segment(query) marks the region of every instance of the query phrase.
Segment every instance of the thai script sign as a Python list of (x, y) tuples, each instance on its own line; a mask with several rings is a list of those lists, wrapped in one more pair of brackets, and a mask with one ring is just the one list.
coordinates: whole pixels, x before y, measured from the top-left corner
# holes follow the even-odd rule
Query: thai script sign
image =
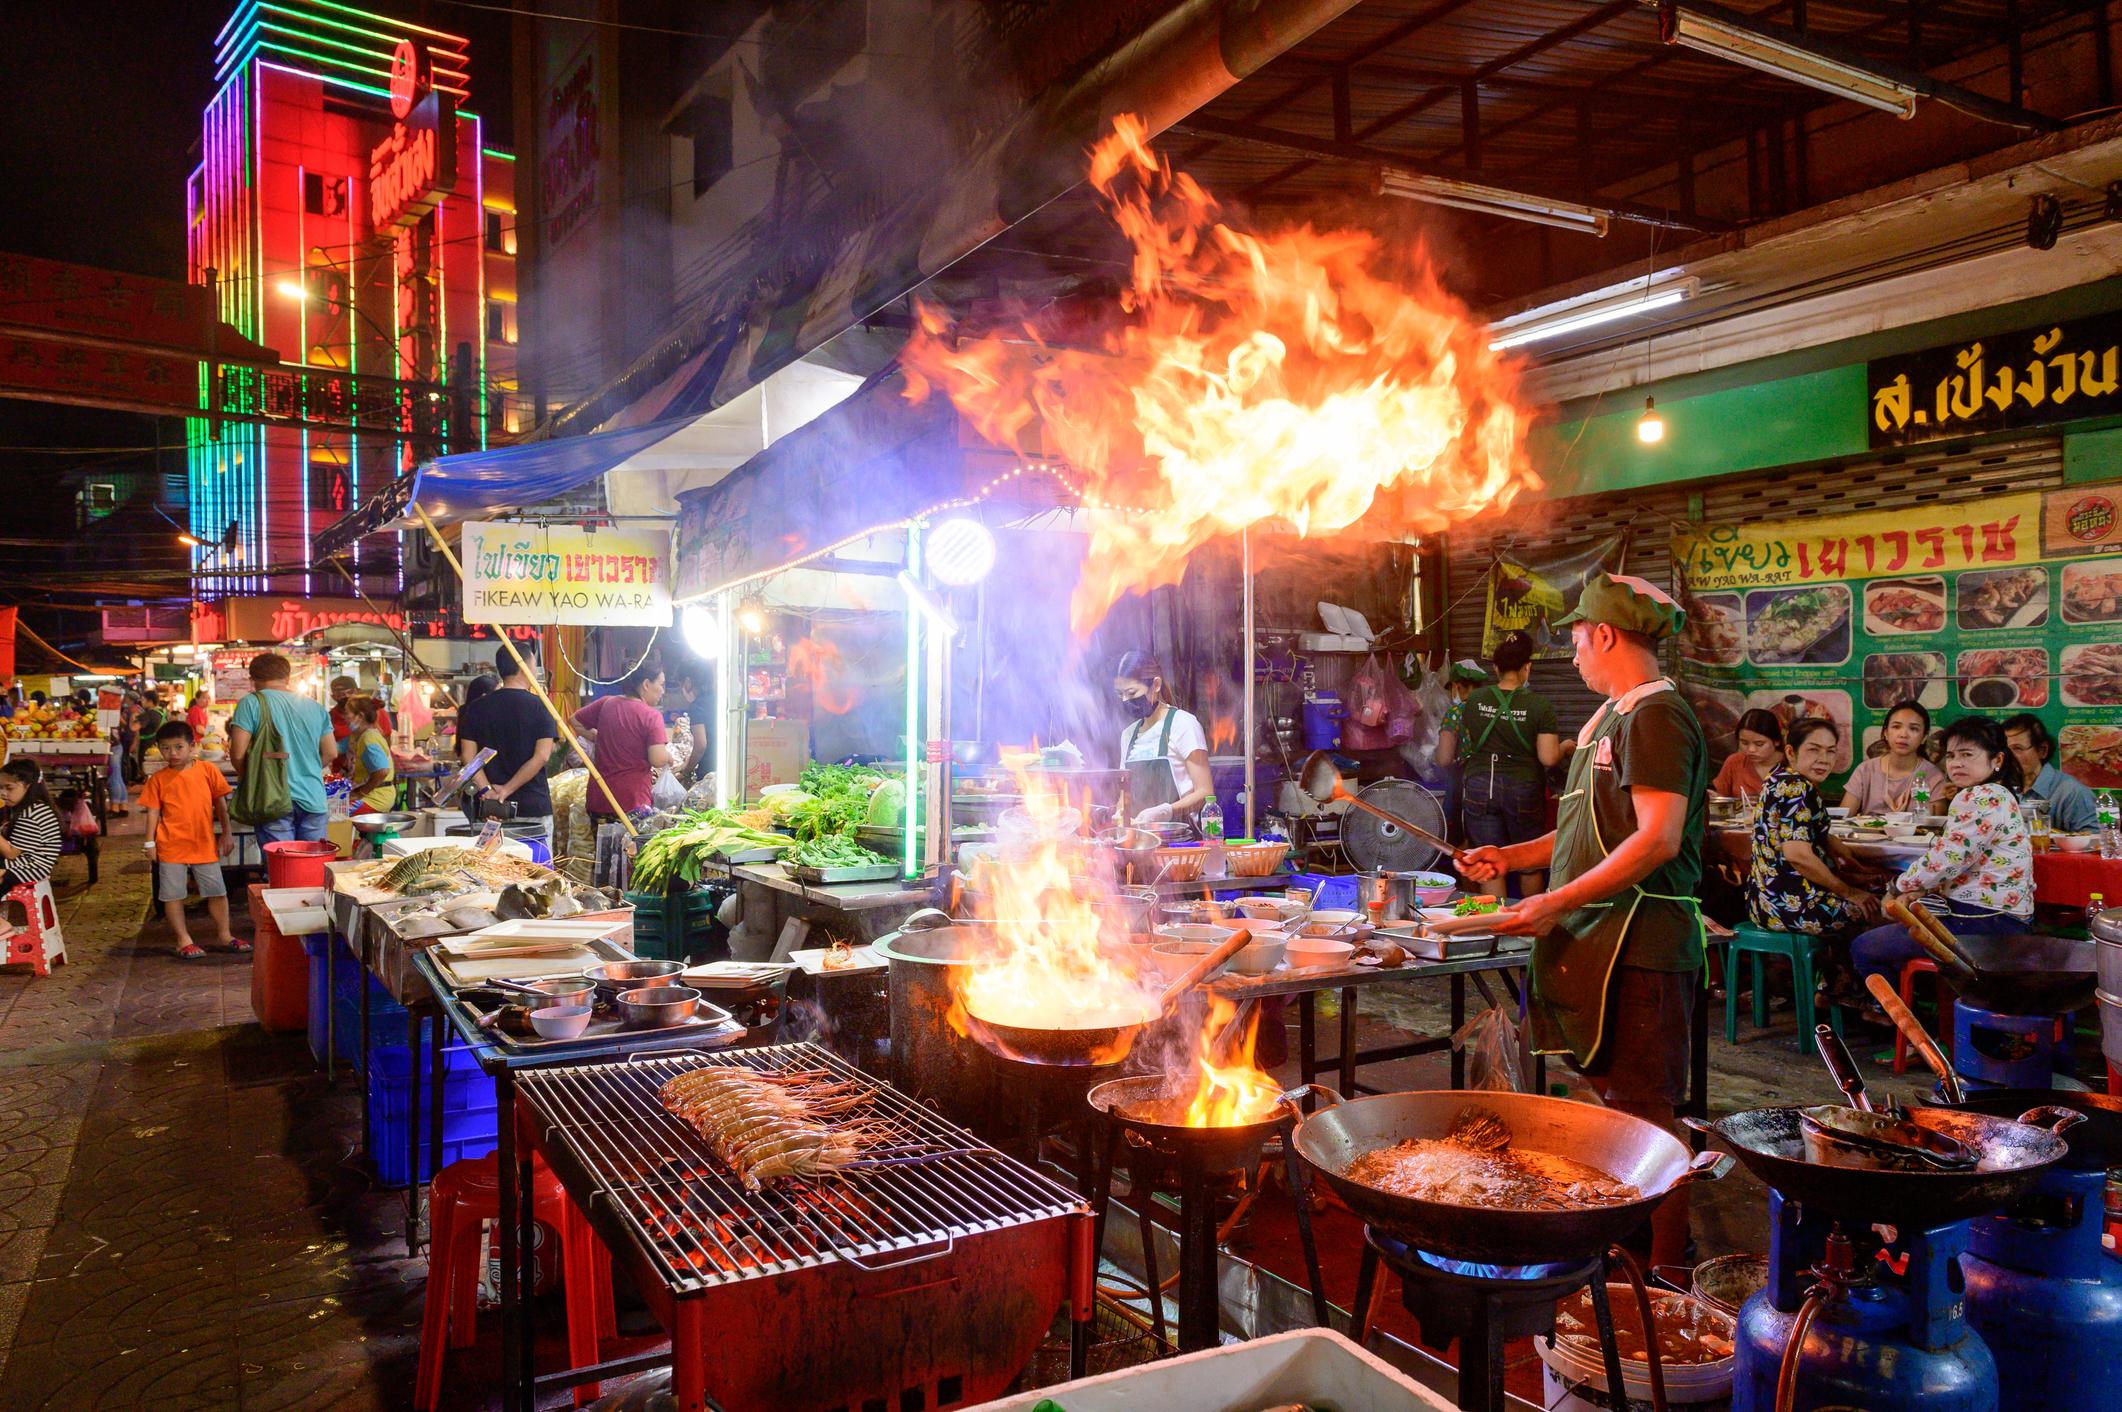
[(369, 192), (373, 230), (384, 236), (427, 213), (456, 186), (457, 144), (454, 101), (449, 95), (430, 89), (369, 156)]
[(1877, 447), (2122, 413), (2122, 314), (2106, 314), (1873, 361), (1868, 366), (1870, 445)]
[(467, 523), (463, 528), (464, 620), (468, 623), (667, 626), (672, 622), (670, 532), (505, 523)]

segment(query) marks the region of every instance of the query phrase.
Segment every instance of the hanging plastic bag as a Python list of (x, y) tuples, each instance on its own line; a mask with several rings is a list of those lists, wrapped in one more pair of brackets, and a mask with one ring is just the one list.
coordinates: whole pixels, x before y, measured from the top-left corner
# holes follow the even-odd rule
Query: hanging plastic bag
[(1490, 1006), (1461, 1027), (1452, 1037), (1453, 1048), (1466, 1054), (1469, 1088), (1495, 1091), (1523, 1091), (1518, 1028), (1509, 1013), (1499, 1006)]
[(1411, 742), (1422, 717), (1422, 705), (1405, 683), (1396, 661), (1383, 673), (1382, 694), (1386, 704), (1385, 728), (1391, 744), (1398, 746)]
[(75, 798), (67, 818), (67, 829), (73, 836), (84, 839), (99, 836), (101, 828), (84, 799)]
[(659, 813), (679, 810), (685, 805), (686, 793), (685, 788), (671, 768), (665, 767), (658, 771), (652, 784), (650, 795), (650, 803)]
[(1385, 727), (1391, 704), (1386, 694), (1385, 683), (1390, 674), (1375, 653), (1367, 657), (1350, 682), (1345, 702), (1348, 722), (1372, 728)]

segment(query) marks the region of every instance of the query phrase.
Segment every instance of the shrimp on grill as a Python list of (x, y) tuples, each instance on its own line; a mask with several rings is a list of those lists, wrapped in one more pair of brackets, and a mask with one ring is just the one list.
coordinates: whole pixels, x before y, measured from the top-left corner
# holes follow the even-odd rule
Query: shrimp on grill
[(865, 1092), (822, 1071), (771, 1073), (730, 1066), (709, 1066), (687, 1071), (666, 1082), (658, 1092), (663, 1107), (702, 1136), (716, 1156), (752, 1191), (781, 1178), (824, 1176), (847, 1167), (889, 1132), (876, 1122), (830, 1123), (823, 1120), (848, 1112), (868, 1100)]

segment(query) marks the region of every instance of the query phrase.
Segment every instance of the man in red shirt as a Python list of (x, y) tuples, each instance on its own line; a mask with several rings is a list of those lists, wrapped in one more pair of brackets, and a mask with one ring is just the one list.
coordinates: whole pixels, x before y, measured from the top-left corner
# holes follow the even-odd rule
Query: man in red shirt
[(648, 810), (655, 772), (671, 763), (667, 726), (658, 707), (664, 691), (664, 672), (660, 663), (645, 661), (621, 683), (624, 694), (601, 697), (588, 703), (573, 717), (576, 729), (593, 742), (594, 761), (610, 792), (609, 796), (592, 778), (585, 807), (594, 820), (612, 820), (622, 813), (633, 814)]

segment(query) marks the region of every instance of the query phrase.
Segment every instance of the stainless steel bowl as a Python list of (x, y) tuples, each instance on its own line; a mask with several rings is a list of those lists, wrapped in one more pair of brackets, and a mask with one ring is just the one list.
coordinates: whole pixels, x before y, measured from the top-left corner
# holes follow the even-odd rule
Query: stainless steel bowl
[(621, 991), (668, 983), (685, 970), (685, 963), (678, 961), (652, 960), (634, 960), (607, 963), (589, 968), (583, 973), (584, 981), (596, 987), (597, 991), (606, 999), (615, 998)]
[(398, 834), (420, 823), (420, 815), (407, 812), (387, 812), (352, 815), (349, 821), (355, 830), (365, 833), (393, 832)]
[(699, 1005), (701, 993), (692, 987), (674, 985), (654, 985), (620, 992), (615, 1003), (622, 1027), (628, 1029), (655, 1029), (683, 1023), (692, 1019)]
[(518, 995), (523, 1003), (533, 1011), (551, 1006), (580, 1005), (593, 1005), (597, 987), (585, 981), (570, 979), (549, 979), (527, 983), (530, 989), (540, 992), (547, 998), (541, 1000), (528, 995)]

